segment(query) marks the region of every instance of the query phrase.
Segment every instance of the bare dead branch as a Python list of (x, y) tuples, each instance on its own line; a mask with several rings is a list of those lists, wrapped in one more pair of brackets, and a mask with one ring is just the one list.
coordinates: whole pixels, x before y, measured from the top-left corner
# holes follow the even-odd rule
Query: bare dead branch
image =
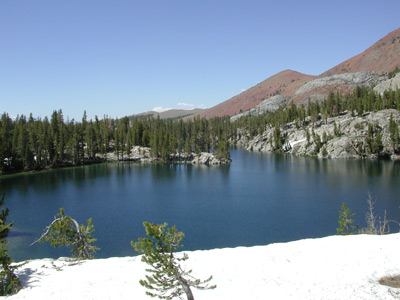
[(53, 226), (58, 222), (60, 222), (68, 218), (70, 222), (74, 225), (75, 229), (78, 234), (80, 233), (80, 230), (79, 225), (76, 220), (72, 218), (67, 216), (62, 216), (64, 217), (55, 218), (45, 229), (44, 233), (36, 240), (29, 245), (31, 246), (41, 241), (50, 231), (52, 227)]
[(377, 218), (374, 212), (374, 208), (375, 202), (372, 197), (369, 191), (368, 192), (367, 204), (368, 206), (368, 212), (367, 212), (365, 217), (367, 225), (368, 226), (367, 229), (371, 230), (373, 234), (378, 234), (378, 231), (376, 225), (376, 220)]
[[(390, 232), (390, 230), (386, 216), (387, 214), (385, 209), (384, 213), (384, 217), (382, 222), (380, 218), (379, 219), (379, 232), (381, 235), (386, 234)], [(387, 226), (387, 231), (386, 229)]]

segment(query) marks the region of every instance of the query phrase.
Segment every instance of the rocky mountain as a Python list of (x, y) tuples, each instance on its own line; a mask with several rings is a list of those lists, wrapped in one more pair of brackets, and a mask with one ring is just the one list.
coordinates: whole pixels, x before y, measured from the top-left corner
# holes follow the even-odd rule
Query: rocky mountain
[(321, 101), (326, 98), (330, 91), (338, 92), (342, 94), (347, 94), (352, 92), (355, 87), (360, 86), (365, 86), (369, 87), (380, 83), (387, 79), (385, 76), (381, 76), (374, 72), (368, 71), (358, 71), (360, 72), (337, 74), (323, 77), (319, 77), (304, 84), (296, 91), (292, 97), (294, 103), (296, 104), (303, 103), (309, 100), (312, 101)]
[(309, 98), (312, 101), (321, 101), (326, 98), (330, 91), (339, 92), (343, 94), (350, 93), (358, 85), (364, 85), (369, 86), (379, 84), (388, 78), (383, 76), (400, 66), (400, 27), (381, 39), (362, 53), (353, 57), (338, 65), (332, 68), (318, 76), (307, 75), (291, 70), (286, 70), (270, 77), (262, 82), (234, 97), (215, 106), (201, 112), (198, 116), (208, 118), (218, 116), (230, 116), (249, 111), (250, 115), (256, 110), (261, 111), (256, 107), (262, 102), (265, 104), (269, 102), (273, 103), (277, 100), (272, 96), (279, 95), (287, 97), (296, 104), (307, 102)]
[(255, 107), (245, 112), (241, 113), (235, 115), (230, 118), (230, 121), (233, 122), (243, 116), (245, 116), (249, 115), (254, 116), (262, 114), (266, 112), (273, 112), (277, 110), (281, 107), (285, 105), (289, 102), (289, 98), (284, 96), (278, 95), (277, 95), (263, 101)]
[(391, 90), (395, 90), (398, 88), (400, 88), (400, 73), (398, 73), (395, 77), (382, 82), (374, 87), (374, 91), (380, 94), (382, 94), (385, 92), (383, 91)]
[[(314, 124), (311, 122), (306, 126), (298, 128), (295, 123), (288, 123), (282, 130), (281, 134), (286, 137), (287, 142), (284, 146), (284, 150), (288, 153), (300, 156), (312, 156), (332, 158), (351, 158), (378, 157), (378, 154), (368, 154), (368, 124), (378, 124), (381, 136), (382, 148), (379, 156), (388, 157), (395, 159), (400, 159), (400, 156), (394, 153), (393, 145), (390, 136), (389, 125), (389, 121), (392, 115), (394, 122), (400, 123), (400, 111), (393, 109), (389, 109), (376, 112), (366, 113), (359, 116), (353, 116), (350, 112), (344, 113), (337, 117), (327, 118), (326, 122), (320, 120)], [(240, 137), (237, 144), (249, 150), (265, 152), (274, 152), (273, 141), (274, 127), (268, 127), (263, 133), (251, 138), (245, 131), (239, 132)]]

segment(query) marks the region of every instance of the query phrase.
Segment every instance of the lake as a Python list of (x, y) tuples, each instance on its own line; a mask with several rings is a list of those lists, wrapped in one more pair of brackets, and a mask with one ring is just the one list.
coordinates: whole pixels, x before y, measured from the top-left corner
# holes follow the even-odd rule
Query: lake
[[(343, 201), (356, 214), (354, 218), (359, 225), (365, 226), (364, 218), (367, 208), (366, 201), (368, 190), (376, 201), (376, 213), (382, 216), (386, 209), (389, 219), (400, 220), (400, 163), (389, 161), (355, 160), (335, 160), (297, 157), (277, 154), (254, 153), (237, 149), (231, 149), (232, 164), (212, 167), (177, 164), (112, 163), (0, 177), (0, 183), (6, 195), (5, 206), (10, 209), (9, 220), (15, 222), (9, 238), (10, 255), (17, 261), (36, 258), (68, 256), (70, 251), (62, 248), (54, 249), (45, 243), (29, 246), (43, 231), (63, 206), (67, 214), (81, 223), (92, 217), (95, 228), (96, 246), (102, 248), (95, 257), (126, 256), (137, 255), (129, 243), (145, 236), (143, 221), (173, 225), (185, 233), (183, 250), (190, 250), (259, 245), (308, 238), (313, 238), (336, 234), (338, 223), (338, 212)], [(399, 227), (393, 223), (390, 232), (399, 232)]]

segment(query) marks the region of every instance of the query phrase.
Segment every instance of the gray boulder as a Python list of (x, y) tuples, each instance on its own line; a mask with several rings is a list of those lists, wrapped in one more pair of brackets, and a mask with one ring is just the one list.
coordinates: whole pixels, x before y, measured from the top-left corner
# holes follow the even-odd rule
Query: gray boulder
[(400, 88), (400, 73), (398, 73), (395, 77), (384, 81), (379, 84), (375, 87), (374, 86), (374, 91), (382, 95), (385, 91), (390, 90), (395, 90), (399, 88)]
[(204, 165), (217, 165), (230, 163), (231, 161), (230, 159), (220, 158), (215, 157), (214, 154), (209, 153), (205, 152), (203, 152), (198, 155), (196, 154), (192, 154), (194, 155), (194, 159), (190, 162), (193, 164)]

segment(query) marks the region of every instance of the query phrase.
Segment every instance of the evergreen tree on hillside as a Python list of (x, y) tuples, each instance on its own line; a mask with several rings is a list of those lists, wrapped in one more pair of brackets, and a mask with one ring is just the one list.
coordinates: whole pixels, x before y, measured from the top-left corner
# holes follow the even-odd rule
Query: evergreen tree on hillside
[(315, 145), (314, 152), (316, 154), (318, 154), (322, 146), (322, 143), (321, 138), (318, 134), (314, 134), (314, 141)]
[(274, 151), (281, 152), (282, 150), (283, 143), (283, 139), (281, 133), (281, 131), (279, 125), (276, 125), (274, 129), (273, 136), (273, 141)]
[(393, 150), (396, 152), (398, 152), (399, 140), (400, 139), (399, 134), (399, 128), (397, 124), (394, 120), (393, 118), (393, 114), (391, 114), (389, 122), (389, 128), (390, 138), (392, 142)]
[(378, 124), (373, 124), (369, 123), (368, 125), (368, 129), (367, 134), (365, 138), (365, 141), (369, 149), (369, 152), (373, 154), (378, 154), (383, 150), (384, 146), (383, 146), (381, 129)]
[(396, 74), (400, 72), (400, 68), (398, 67), (396, 67), (395, 70), (392, 71), (388, 73), (388, 78), (390, 79), (396, 76)]

